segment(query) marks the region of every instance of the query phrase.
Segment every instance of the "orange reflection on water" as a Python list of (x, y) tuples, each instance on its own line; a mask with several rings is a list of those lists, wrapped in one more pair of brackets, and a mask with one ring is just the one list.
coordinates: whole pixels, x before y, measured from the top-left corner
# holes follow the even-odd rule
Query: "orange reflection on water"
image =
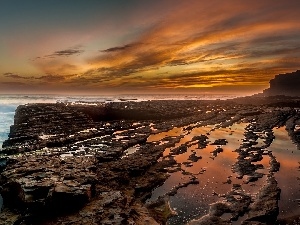
[(298, 150), (295, 144), (291, 140), (284, 126), (280, 128), (273, 129), (274, 134), (276, 138), (271, 145), (270, 148), (274, 155), (280, 163), (280, 168), (279, 172), (275, 173), (275, 177), (278, 182), (278, 186), (281, 188), (281, 192), (279, 204), (279, 208), (280, 212), (279, 217), (282, 217), (298, 215), (300, 214), (300, 208), (296, 200), (300, 198), (300, 187), (299, 189), (300, 181), (296, 178), (300, 177), (299, 165), (300, 157), (300, 150)]
[[(190, 186), (178, 190), (177, 194), (170, 199), (171, 205), (178, 213), (178, 217), (169, 219), (170, 224), (180, 224), (182, 218), (188, 217), (191, 219), (205, 214), (208, 209), (210, 204), (218, 200), (219, 197), (215, 194), (224, 194), (231, 190), (233, 183), (243, 184), (243, 180), (236, 179), (230, 168), (234, 163), (238, 155), (235, 150), (239, 148), (243, 138), (244, 138), (244, 129), (249, 124), (243, 123), (239, 124), (235, 124), (229, 128), (224, 128), (214, 129), (214, 126), (197, 127), (188, 132), (188, 133), (182, 128), (180, 133), (177, 127), (169, 132), (165, 132), (150, 140), (159, 140), (166, 136), (181, 135), (185, 134), (173, 148), (167, 148), (164, 153), (164, 156), (169, 155), (171, 150), (184, 144), (190, 144), (186, 152), (174, 156), (174, 159), (181, 164), (181, 171), (169, 174), (171, 175), (164, 184), (153, 191), (151, 199), (152, 200), (166, 193), (175, 185), (181, 183), (186, 180), (190, 179), (191, 175), (196, 177), (200, 183), (196, 185), (188, 185)], [(194, 136), (198, 136), (201, 135), (207, 135), (209, 144), (204, 149), (199, 149), (197, 142), (192, 143), (191, 141)], [(229, 142), (224, 146), (211, 145), (216, 139), (225, 139)], [(189, 160), (189, 156), (194, 153), (197, 156), (202, 158), (195, 162)], [(214, 158), (212, 152), (218, 147), (223, 147), (223, 152), (218, 153)]]
[[(159, 141), (165, 137), (174, 137), (183, 136), (174, 146), (165, 150), (164, 157), (173, 154), (172, 149), (183, 145), (188, 146), (187, 151), (180, 154), (174, 155), (174, 159), (180, 164), (180, 171), (171, 174), (164, 184), (153, 191), (151, 200), (169, 192), (171, 188), (188, 180), (193, 176), (198, 179), (199, 184), (189, 186), (178, 190), (177, 194), (170, 198), (171, 207), (173, 207), (179, 215), (169, 220), (169, 224), (180, 224), (188, 218), (189, 220), (206, 214), (209, 208), (209, 204), (221, 200), (217, 195), (227, 193), (232, 188), (232, 184), (240, 184), (245, 192), (253, 195), (259, 191), (259, 190), (266, 182), (269, 171), (271, 158), (267, 151), (271, 151), (281, 165), (280, 170), (274, 174), (278, 181), (278, 185), (281, 189), (281, 199), (279, 202), (280, 212), (279, 217), (284, 217), (292, 215), (300, 215), (300, 210), (295, 199), (300, 199), (300, 191), (299, 187), (300, 183), (296, 178), (300, 176), (300, 172), (298, 170), (300, 158), (300, 152), (292, 142), (289, 137), (284, 127), (280, 128), (274, 130), (275, 139), (269, 148), (265, 149), (265, 153), (262, 160), (257, 162), (253, 162), (253, 164), (262, 164), (264, 168), (256, 171), (264, 174), (264, 176), (255, 182), (247, 183), (247, 175), (242, 179), (238, 179), (236, 174), (232, 172), (232, 165), (237, 162), (238, 153), (234, 150), (239, 149), (245, 139), (245, 128), (249, 125), (246, 123), (241, 123), (225, 128), (216, 128), (213, 126), (197, 127), (187, 132), (184, 128), (173, 128), (172, 130), (153, 135), (149, 140)], [(194, 136), (205, 135), (208, 137), (208, 146), (199, 150), (197, 141), (191, 142)], [(228, 143), (223, 146), (211, 145), (216, 139), (226, 139)], [(195, 162), (188, 158), (193, 154), (202, 158)], [(212, 153), (218, 146), (224, 150), (215, 156)], [(259, 134), (261, 141), (255, 147), (263, 146), (264, 133)]]
[(180, 128), (174, 127), (174, 128), (168, 131), (155, 134), (150, 135), (147, 140), (147, 142), (156, 142), (161, 140), (167, 137), (174, 137), (179, 136), (182, 132), (182, 128)]

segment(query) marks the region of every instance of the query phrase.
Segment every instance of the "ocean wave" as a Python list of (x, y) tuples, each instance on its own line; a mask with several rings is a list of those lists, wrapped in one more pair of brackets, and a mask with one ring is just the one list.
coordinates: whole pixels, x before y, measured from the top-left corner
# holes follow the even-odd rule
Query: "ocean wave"
[(74, 102), (79, 101), (94, 102), (117, 101), (121, 99), (126, 99), (130, 100), (134, 99), (140, 101), (145, 100), (205, 100), (224, 99), (228, 99), (237, 97), (236, 95), (222, 94), (154, 94), (156, 95), (150, 94), (133, 94), (129, 95), (98, 95), (76, 96), (77, 95), (72, 96), (64, 95), (66, 96), (60, 95), (0, 95), (0, 104), (3, 105), (12, 105), (10, 104), (18, 105), (32, 103), (44, 103), (67, 102)]

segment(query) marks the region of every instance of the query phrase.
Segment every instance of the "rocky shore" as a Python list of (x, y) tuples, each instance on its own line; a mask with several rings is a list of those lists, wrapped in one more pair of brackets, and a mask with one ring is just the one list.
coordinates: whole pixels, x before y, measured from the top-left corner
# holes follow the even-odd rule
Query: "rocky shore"
[[(136, 102), (130, 101), (103, 103), (92, 105), (61, 103), (53, 104), (36, 104), (22, 105), (17, 108), (14, 121), (8, 139), (4, 142), (0, 160), (0, 193), (3, 199), (3, 205), (0, 215), (0, 224), (56, 224), (202, 224), (258, 224), (298, 224), (300, 213), (291, 217), (280, 217), (279, 201), (282, 189), (278, 184), (276, 174), (280, 173), (281, 163), (270, 147), (275, 140), (274, 129), (283, 126), (291, 140), (300, 148), (300, 98), (275, 97), (249, 97), (230, 100), (200, 101), (177, 101), (173, 100)], [(205, 205), (206, 209), (187, 219), (180, 219), (180, 213), (172, 207), (172, 199), (188, 188), (199, 188), (207, 177), (203, 176), (210, 167), (204, 166), (204, 162), (215, 163), (220, 158), (227, 154), (230, 143), (235, 141), (235, 132), (232, 127), (242, 123), (244, 127), (241, 138), (236, 137), (240, 144), (230, 152), (235, 155), (227, 170), (231, 173), (222, 180), (227, 191), (223, 193), (212, 193), (211, 202)], [(172, 181), (178, 174), (184, 179), (172, 185), (154, 199), (155, 191)], [(219, 136), (212, 141), (213, 133), (223, 129), (229, 130), (226, 138)], [(245, 190), (254, 186), (258, 187), (252, 192)], [(295, 177), (289, 182), (299, 182), (300, 178)], [(209, 159), (205, 158), (205, 150), (209, 151)], [(200, 170), (196, 165), (202, 166)]]

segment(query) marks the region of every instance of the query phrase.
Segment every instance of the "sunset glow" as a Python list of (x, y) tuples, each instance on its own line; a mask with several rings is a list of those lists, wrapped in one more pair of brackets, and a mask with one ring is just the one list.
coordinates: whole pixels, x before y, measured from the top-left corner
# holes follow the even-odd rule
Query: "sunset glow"
[(81, 93), (85, 94), (118, 93), (172, 93), (176, 92), (197, 93), (232, 93), (253, 94), (267, 88), (271, 79), (277, 74), (290, 72), (299, 69), (300, 55), (300, 2), (296, 0), (287, 1), (223, 1), (219, 0), (205, 1), (189, 0), (139, 1), (135, 0), (123, 1), (41, 1), (29, 0), (25, 2), (16, 0), (3, 0), (0, 9), (0, 93)]

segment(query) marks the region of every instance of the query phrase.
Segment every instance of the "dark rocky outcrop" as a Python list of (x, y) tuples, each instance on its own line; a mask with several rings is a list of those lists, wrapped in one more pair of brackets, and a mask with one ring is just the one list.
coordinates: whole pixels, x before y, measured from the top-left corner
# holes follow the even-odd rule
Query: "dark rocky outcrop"
[(266, 96), (284, 95), (287, 96), (300, 96), (300, 91), (299, 87), (300, 81), (300, 70), (296, 70), (298, 71), (290, 73), (276, 75), (274, 79), (270, 80), (270, 86), (268, 89), (264, 90), (263, 94)]
[(253, 204), (251, 204), (249, 214), (248, 212), (248, 217), (246, 221), (255, 221), (264, 223), (270, 225), (275, 223), (279, 212), (278, 201), (280, 194), (280, 188), (278, 188), (277, 183), (274, 177), (270, 176), (268, 180), (266, 185), (260, 189), (260, 190)]

